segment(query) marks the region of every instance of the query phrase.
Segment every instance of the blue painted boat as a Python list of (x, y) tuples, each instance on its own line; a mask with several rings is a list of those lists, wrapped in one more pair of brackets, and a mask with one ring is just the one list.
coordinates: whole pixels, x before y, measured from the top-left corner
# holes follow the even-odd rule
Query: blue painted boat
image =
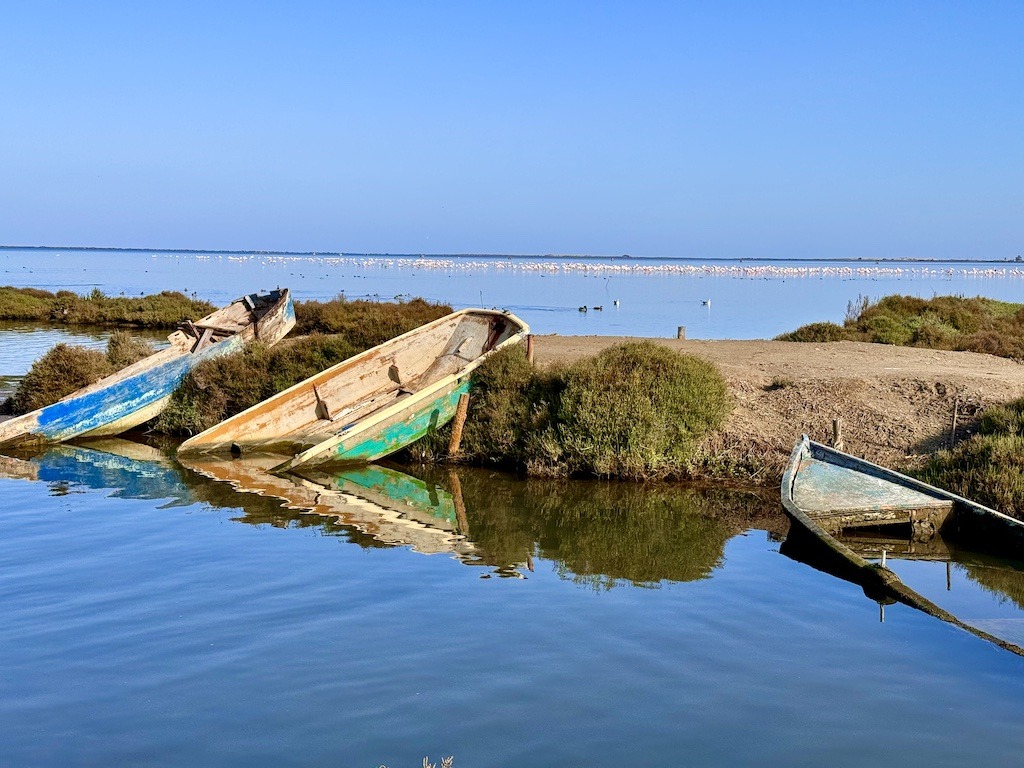
[(837, 538), (842, 532), (856, 529), (907, 530), (909, 540), (928, 544), (936, 536), (976, 550), (1024, 560), (1024, 522), (955, 494), (808, 439), (806, 435), (796, 444), (782, 479), (780, 500), (792, 523), (786, 543), (793, 549), (808, 551), (810, 556), (795, 557), (861, 586), (868, 595), (882, 602), (899, 601), (1023, 656), (1024, 649), (965, 622), (903, 584), (897, 575), (882, 562), (872, 562)]
[(238, 350), (254, 339), (270, 346), (284, 337), (296, 322), (290, 291), (283, 289), (264, 294), (249, 294), (197, 321), (185, 323), (168, 337), (169, 346), (48, 406), (0, 423), (0, 444), (44, 443), (116, 435), (140, 425), (158, 415), (166, 405), (173, 391), (188, 372), (201, 361)]
[(461, 395), (470, 391), (472, 372), (497, 350), (525, 341), (530, 328), (512, 313), (494, 310), (466, 309), (443, 317), (341, 362), (183, 442), (178, 453), (205, 453), (241, 455), (251, 452), (268, 452), (293, 456), (273, 470), (286, 471), (301, 465), (334, 462), (370, 462), (396, 452), (452, 419)]

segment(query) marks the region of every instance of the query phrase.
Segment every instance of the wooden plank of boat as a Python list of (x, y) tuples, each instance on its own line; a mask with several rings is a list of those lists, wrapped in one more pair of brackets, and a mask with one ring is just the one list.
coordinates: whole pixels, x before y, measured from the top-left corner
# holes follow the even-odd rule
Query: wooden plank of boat
[(460, 395), (469, 391), (472, 372), (494, 351), (525, 340), (529, 326), (512, 314), (494, 310), (466, 309), (436, 320), (340, 363), (185, 441), (178, 449), (181, 454), (196, 452), (217, 453), (275, 452), (293, 456), (273, 470), (281, 472), (307, 463), (342, 462), (369, 462), (399, 450), (453, 418)]
[[(200, 361), (239, 350), (248, 342), (257, 339), (270, 346), (285, 336), (296, 323), (290, 291), (283, 289), (261, 295), (253, 294), (237, 300), (194, 323), (188, 323), (168, 336), (169, 346), (48, 406), (0, 423), (0, 444), (43, 443), (115, 435), (139, 425), (160, 414), (181, 379)], [(210, 326), (222, 329), (238, 329), (219, 340), (211, 335)]]
[(794, 523), (789, 536), (809, 536), (831, 562), (829, 569), (862, 585), (866, 592), (896, 600), (963, 629), (1019, 655), (1024, 655), (1023, 648), (966, 623), (908, 587), (889, 568), (870, 562), (833, 535), (843, 528), (869, 526), (910, 525), (917, 536), (926, 539), (936, 532), (974, 544), (985, 543), (994, 551), (1024, 556), (1024, 522), (949, 492), (810, 440), (805, 435), (796, 445), (782, 479), (781, 496), (783, 507)]

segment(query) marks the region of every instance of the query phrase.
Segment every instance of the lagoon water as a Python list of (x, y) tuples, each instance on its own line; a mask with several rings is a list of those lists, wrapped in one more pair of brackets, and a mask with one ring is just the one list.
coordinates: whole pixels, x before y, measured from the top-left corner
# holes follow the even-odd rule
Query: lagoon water
[[(787, 526), (774, 493), (584, 482), (529, 482), (485, 471), (431, 472), (399, 467), (272, 482), (243, 463), (180, 465), (169, 450), (123, 440), (0, 459), (0, 609), (0, 765), (420, 766), (423, 756), (455, 756), (455, 766), (851, 765), (1017, 765), (1024, 746), (1024, 659), (903, 606), (880, 607), (856, 587), (780, 553)], [(378, 293), (423, 295), (452, 303), (509, 306), (543, 332), (674, 335), (678, 323), (726, 337), (768, 336), (812, 319), (841, 319), (847, 301), (890, 279), (901, 293), (932, 293), (926, 277), (765, 276), (555, 272), (546, 276), (494, 266), (481, 273), (375, 262), (367, 265), (165, 254), (78, 254), (70, 259), (0, 251), (6, 283), (130, 293), (176, 288), (221, 303), (244, 291), (290, 284), (301, 298)], [(1019, 640), (1024, 619), (1024, 565), (955, 552), (947, 583), (946, 563), (908, 560), (893, 565), (908, 582), (962, 617)], [(1024, 278), (953, 276), (936, 291), (1019, 298)], [(0, 374), (23, 373), (22, 333), (0, 330)], [(589, 285), (605, 310), (583, 314), (573, 306)], [(607, 285), (622, 297), (618, 316), (601, 297)], [(672, 319), (681, 309), (693, 310), (692, 321)], [(713, 295), (711, 314), (698, 301)]]
[(321, 254), (256, 254), (0, 249), (0, 284), (89, 292), (95, 287), (112, 296), (178, 290), (221, 305), (246, 292), (289, 286), (298, 299), (330, 299), (342, 293), (351, 298), (421, 297), (463, 307), (478, 306), (506, 308), (523, 316), (537, 333), (620, 335), (675, 337), (678, 326), (685, 326), (688, 338), (770, 338), (812, 321), (843, 321), (848, 303), (862, 296), (876, 298), (895, 293), (928, 297), (952, 294), (1024, 302), (1024, 263), (847, 262), (770, 262), (742, 259), (715, 262), (681, 259), (401, 256)]

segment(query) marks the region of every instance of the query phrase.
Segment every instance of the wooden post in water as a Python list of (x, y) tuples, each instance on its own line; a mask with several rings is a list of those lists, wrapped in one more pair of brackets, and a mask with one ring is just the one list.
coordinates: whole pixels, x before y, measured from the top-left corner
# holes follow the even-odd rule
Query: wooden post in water
[(467, 417), (468, 412), (469, 394), (465, 392), (459, 396), (456, 412), (453, 421), (453, 428), (448, 451), (449, 457), (455, 457), (459, 454), (464, 425)]
[(954, 400), (954, 405), (951, 423), (950, 433), (948, 446), (950, 450), (954, 447), (956, 431), (957, 427), (958, 415), (959, 397), (957, 396)]
[(534, 338), (533, 334), (528, 334), (526, 340), (526, 351), (527, 359), (531, 366), (534, 364)]
[(844, 444), (842, 436), (842, 422), (840, 417), (833, 420), (832, 429), (832, 447), (840, 451), (844, 449)]

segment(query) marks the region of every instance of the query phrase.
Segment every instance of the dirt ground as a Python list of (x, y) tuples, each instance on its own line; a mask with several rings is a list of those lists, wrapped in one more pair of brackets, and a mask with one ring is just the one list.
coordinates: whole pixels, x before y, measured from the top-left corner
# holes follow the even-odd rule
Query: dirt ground
[[(976, 416), (984, 407), (1024, 396), (1024, 366), (1007, 359), (974, 353), (940, 351), (855, 342), (805, 343), (770, 341), (722, 341), (649, 339), (654, 342), (714, 362), (727, 380), (737, 404), (723, 431), (704, 446), (713, 465), (735, 468), (736, 474), (764, 483), (776, 483), (797, 439), (806, 432), (812, 439), (832, 443), (833, 420), (839, 419), (846, 451), (894, 468), (907, 468), (920, 463), (928, 454), (949, 445), (955, 408), (957, 415), (956, 441), (967, 438), (975, 427)], [(535, 337), (535, 360), (539, 366), (570, 362), (631, 339), (619, 337), (578, 337), (551, 335)]]

